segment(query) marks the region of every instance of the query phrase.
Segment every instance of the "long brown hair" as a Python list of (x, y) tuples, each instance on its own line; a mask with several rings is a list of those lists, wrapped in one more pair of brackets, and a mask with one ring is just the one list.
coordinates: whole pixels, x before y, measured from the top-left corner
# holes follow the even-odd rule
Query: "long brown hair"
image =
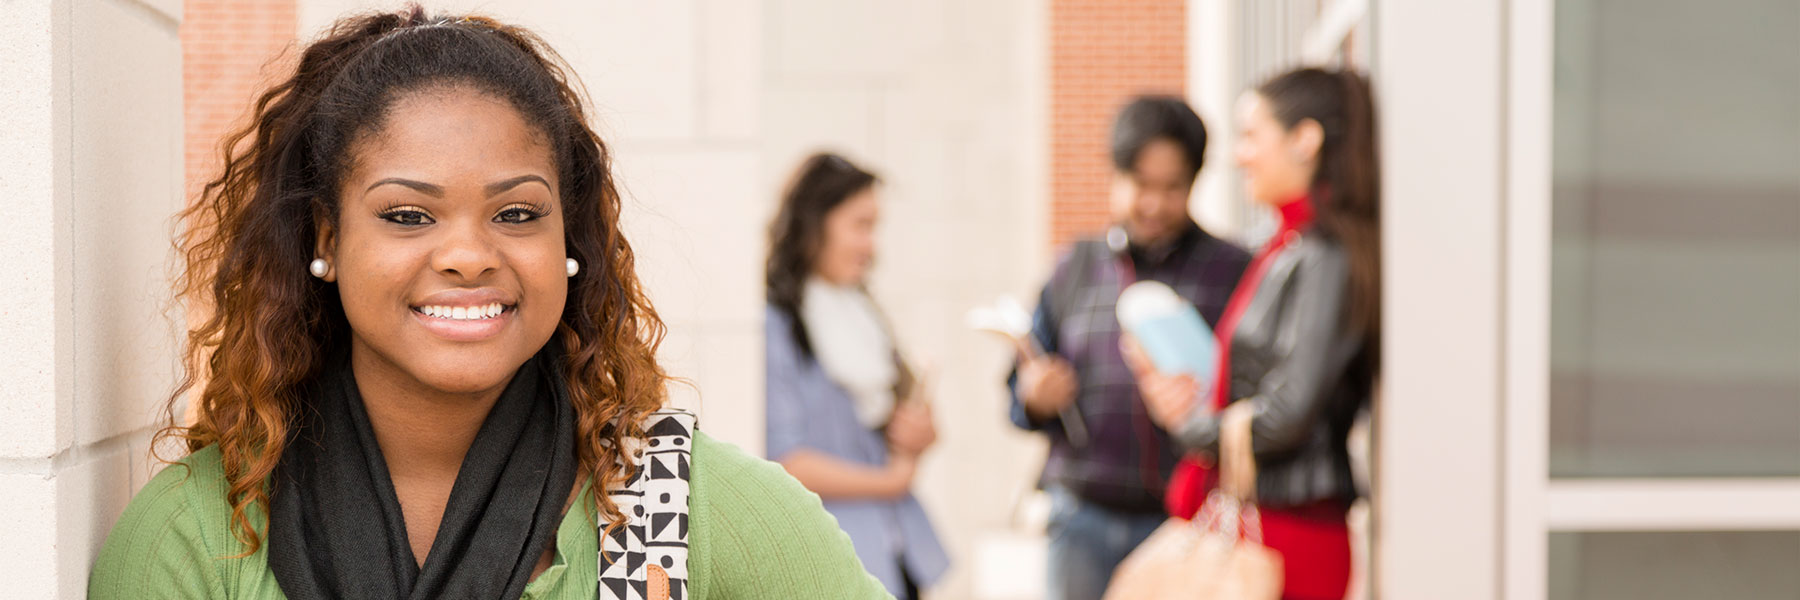
[[(550, 145), (562, 187), (567, 253), (589, 268), (571, 281), (562, 320), (549, 343), (561, 345), (569, 397), (577, 418), (574, 442), (580, 469), (596, 489), (605, 489), (629, 475), (613, 467), (626, 438), (643, 438), (640, 421), (664, 404), (667, 376), (654, 358), (665, 329), (635, 277), (634, 253), (619, 229), (620, 202), (606, 146), (587, 123), (579, 84), (560, 57), (539, 38), (525, 30), (480, 17), (428, 16), (415, 6), (401, 12), (347, 16), (303, 50), (292, 74), (256, 99), (248, 124), (222, 141), (223, 170), (179, 216), (187, 229), (175, 239), (186, 264), (177, 281), (177, 298), (209, 314), (187, 333), (184, 377), (168, 403), (169, 422), (156, 440), (181, 439), (189, 452), (216, 444), (222, 457), (235, 534), (254, 552), (261, 543), (247, 516), (251, 506), (267, 507), (267, 480), (275, 470), (305, 401), (299, 391), (350, 338), (349, 326), (337, 295), (307, 270), (321, 222), (338, 218), (338, 187), (350, 160), (350, 144), (379, 130), (388, 109), (403, 94), (436, 86), (465, 86), (508, 102)], [(173, 416), (178, 400), (199, 385), (191, 424), (181, 426)], [(623, 517), (605, 494), (594, 494), (596, 513), (616, 527)]]
[(806, 281), (812, 273), (824, 243), (826, 217), (834, 209), (853, 196), (875, 185), (879, 180), (877, 176), (837, 154), (825, 152), (811, 155), (800, 164), (784, 192), (779, 210), (770, 227), (770, 248), (766, 264), (765, 280), (768, 302), (790, 319), (792, 336), (804, 355), (813, 356), (806, 325), (800, 311)]
[(1277, 76), (1258, 88), (1257, 93), (1269, 102), (1275, 118), (1289, 130), (1304, 120), (1317, 121), (1324, 133), (1311, 191), (1316, 203), (1316, 231), (1344, 246), (1349, 257), (1351, 270), (1348, 283), (1346, 312), (1347, 326), (1365, 335), (1370, 349), (1378, 349), (1381, 322), (1380, 175), (1375, 109), (1368, 82), (1362, 75), (1350, 70), (1329, 71), (1316, 68), (1302, 68)]

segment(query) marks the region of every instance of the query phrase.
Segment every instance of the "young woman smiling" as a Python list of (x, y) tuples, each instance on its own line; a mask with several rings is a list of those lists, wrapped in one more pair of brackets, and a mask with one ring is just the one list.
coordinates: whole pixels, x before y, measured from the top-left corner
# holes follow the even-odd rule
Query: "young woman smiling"
[(666, 375), (653, 358), (664, 329), (634, 275), (633, 252), (619, 229), (620, 204), (607, 148), (587, 124), (576, 83), (552, 51), (527, 31), (478, 17), (430, 17), (416, 9), (346, 18), (305, 49), (293, 74), (257, 100), (249, 127), (227, 140), (223, 172), (185, 214), (183, 295), (212, 309), (189, 334), (187, 381), (170, 402), (198, 385), (191, 424), (166, 428), (158, 438), (182, 441), (189, 453), (146, 485), (111, 532), (89, 580), (91, 598), (578, 598), (881, 597), (882, 586), (862, 570), (849, 541), (813, 497), (777, 467), (692, 430), (692, 418), (664, 411)]
[[(1231, 297), (1217, 328), (1220, 350), (1215, 373), (1205, 387), (1189, 375), (1162, 374), (1135, 346), (1124, 351), (1152, 417), (1186, 448), (1212, 460), (1218, 459), (1221, 427), (1228, 414), (1248, 415), (1257, 471), (1255, 486), (1263, 543), (1282, 557), (1284, 600), (1334, 600), (1346, 597), (1353, 559), (1346, 511), (1358, 496), (1346, 440), (1356, 415), (1370, 405), (1380, 362), (1380, 175), (1375, 106), (1367, 80), (1356, 71), (1301, 68), (1281, 74), (1241, 96), (1238, 112), (1239, 139), (1234, 153), (1249, 196), (1277, 212), (1279, 230), (1257, 253)], [(1187, 461), (1171, 477), (1166, 505), (1175, 517), (1193, 518), (1219, 477), (1199, 461)]]

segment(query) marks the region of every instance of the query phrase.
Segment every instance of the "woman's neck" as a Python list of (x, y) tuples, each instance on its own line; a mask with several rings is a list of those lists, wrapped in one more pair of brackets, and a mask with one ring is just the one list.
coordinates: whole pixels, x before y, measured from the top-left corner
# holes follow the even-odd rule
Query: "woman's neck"
[(834, 278), (830, 277), (823, 273), (816, 270), (808, 277), (809, 282), (815, 282), (823, 284), (836, 289), (851, 289), (856, 287), (858, 282), (852, 279)]
[(427, 388), (392, 363), (373, 356), (373, 352), (353, 352), (351, 361), (353, 373), (374, 433), (392, 477), (397, 480), (417, 477), (454, 479), (470, 446), (508, 382), (487, 390), (463, 394), (448, 393)]
[(1280, 220), (1280, 225), (1283, 230), (1302, 230), (1310, 226), (1315, 217), (1313, 200), (1310, 194), (1297, 194), (1276, 204)]
[(370, 348), (354, 345), (351, 354), (352, 372), (402, 512), (408, 539), (416, 565), (423, 566), (431, 549), (464, 460), (476, 436), (509, 380), (488, 390), (463, 394), (447, 393), (430, 388)]

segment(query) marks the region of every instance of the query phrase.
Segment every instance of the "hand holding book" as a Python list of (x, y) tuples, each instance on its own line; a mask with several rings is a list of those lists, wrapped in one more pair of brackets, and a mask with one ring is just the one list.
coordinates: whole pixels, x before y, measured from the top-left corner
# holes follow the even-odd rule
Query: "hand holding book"
[(1124, 331), (1121, 341), (1121, 351), (1139, 386), (1139, 391), (1153, 420), (1166, 429), (1178, 427), (1194, 409), (1206, 409), (1206, 403), (1200, 401), (1206, 386), (1206, 378), (1215, 366), (1217, 345), (1215, 337), (1193, 306), (1164, 284), (1153, 281), (1143, 281), (1126, 287), (1117, 304), (1118, 319)]

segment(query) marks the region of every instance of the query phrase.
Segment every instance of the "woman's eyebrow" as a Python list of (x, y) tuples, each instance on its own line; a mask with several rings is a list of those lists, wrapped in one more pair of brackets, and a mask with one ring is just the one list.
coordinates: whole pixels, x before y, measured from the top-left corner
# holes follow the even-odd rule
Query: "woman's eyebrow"
[(440, 186), (418, 181), (399, 178), (385, 178), (374, 183), (365, 190), (365, 194), (373, 189), (382, 185), (391, 184), (400, 185), (437, 198), (442, 198), (444, 195), (444, 189)]
[(533, 174), (528, 174), (515, 177), (489, 184), (484, 188), (487, 196), (491, 197), (511, 189), (527, 182), (536, 181), (543, 185), (546, 189), (550, 188), (549, 183), (543, 177)]
[[(433, 184), (401, 178), (385, 178), (374, 183), (367, 188), (364, 193), (379, 186), (389, 184), (400, 185), (431, 196), (440, 198), (444, 196), (444, 189), (440, 186)], [(484, 190), (487, 196), (491, 197), (509, 190), (525, 183), (535, 181), (548, 188), (550, 187), (546, 179), (538, 175), (528, 174), (510, 178), (484, 186)]]

